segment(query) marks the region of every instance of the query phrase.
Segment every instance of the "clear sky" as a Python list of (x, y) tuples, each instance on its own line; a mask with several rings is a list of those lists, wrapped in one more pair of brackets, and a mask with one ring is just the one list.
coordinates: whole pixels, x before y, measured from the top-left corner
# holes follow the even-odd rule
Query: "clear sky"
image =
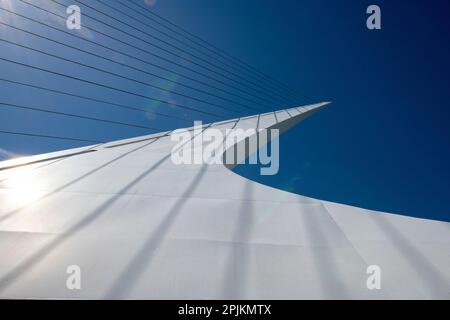
[[(140, 6), (144, 6), (299, 91), (298, 98), (283, 99), (284, 91), (233, 63), (162, 26), (163, 21), (144, 18), (148, 13), (128, 1), (128, 9), (114, 0), (55, 0), (63, 5), (47, 0), (24, 0), (64, 17), (67, 4), (78, 4), (82, 10), (82, 31), (68, 31), (64, 20), (17, 0), (1, 1), (0, 6), (65, 31), (61, 32), (0, 9), (0, 21), (71, 46), (72, 48), (0, 24), (0, 38), (97, 68), (97, 70), (0, 41), (0, 57), (98, 83), (104, 87), (0, 60), (0, 78), (39, 86), (108, 102), (108, 104), (0, 81), (0, 130), (22, 132), (105, 141), (140, 135), (182, 126), (191, 126), (193, 120), (214, 121), (298, 105), (331, 100), (333, 104), (282, 136), (280, 172), (278, 176), (259, 177), (255, 168), (244, 166), (235, 169), (241, 174), (270, 185), (313, 197), (379, 210), (421, 217), (450, 221), (450, 164), (449, 58), (450, 54), (448, 13), (450, 4), (446, 0), (412, 1), (299, 0), (295, 1), (241, 0), (216, 1), (206, 0), (130, 0)], [(0, 157), (40, 153), (85, 145), (90, 143), (0, 134)], [(366, 7), (371, 4), (379, 4), (382, 14), (382, 30), (370, 31), (366, 28)], [(14, 108), (6, 104), (12, 104), (116, 121), (121, 125)], [(141, 111), (150, 110), (184, 119), (179, 120)], [(122, 78), (103, 72), (98, 69), (119, 74)], [(98, 56), (79, 51), (75, 48), (94, 53)], [(136, 128), (122, 123), (147, 127)], [(128, 14), (118, 13), (113, 7)]]

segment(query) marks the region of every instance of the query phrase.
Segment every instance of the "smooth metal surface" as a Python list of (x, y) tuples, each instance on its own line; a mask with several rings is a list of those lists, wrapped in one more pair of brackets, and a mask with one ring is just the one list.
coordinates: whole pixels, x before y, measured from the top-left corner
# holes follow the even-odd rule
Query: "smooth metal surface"
[[(169, 156), (174, 144), (167, 135), (157, 134), (56, 153), (57, 157), (93, 148), (97, 151), (54, 159), (55, 153), (0, 163), (0, 168), (19, 164), (23, 166), (0, 170), (0, 298), (49, 298), (200, 299), (346, 299), (363, 298), (450, 299), (450, 224), (383, 213), (313, 199), (268, 187), (241, 177), (222, 165), (174, 165)], [(281, 132), (296, 124), (326, 104), (318, 104), (310, 106), (272, 113), (211, 125), (218, 128), (279, 128)], [(382, 272), (382, 290), (367, 290), (367, 265), (380, 265)], [(79, 265), (82, 271), (82, 290), (67, 290), (68, 265)]]

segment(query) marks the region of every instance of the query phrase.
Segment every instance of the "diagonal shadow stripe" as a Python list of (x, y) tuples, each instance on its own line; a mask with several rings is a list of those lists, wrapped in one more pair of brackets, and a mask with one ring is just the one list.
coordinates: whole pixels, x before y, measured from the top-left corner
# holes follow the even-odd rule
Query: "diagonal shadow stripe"
[(151, 167), (143, 172), (138, 177), (134, 179), (107, 201), (90, 213), (84, 218), (70, 228), (64, 233), (58, 236), (52, 241), (20, 264), (10, 272), (0, 279), (0, 292), (4, 290), (15, 280), (21, 275), (30, 269), (34, 265), (43, 259), (51, 252), (65, 242), (69, 237), (83, 229), (106, 213), (108, 208), (109, 208), (120, 198), (120, 194), (126, 193), (128, 190), (144, 178), (151, 172), (161, 165), (162, 163), (170, 157), (170, 154), (161, 159)]
[(195, 190), (207, 170), (207, 165), (203, 165), (191, 183), (170, 210), (155, 232), (149, 237), (147, 239), (142, 247), (128, 265), (128, 266), (119, 276), (107, 293), (105, 299), (123, 299), (135, 285), (139, 280), (144, 271), (146, 271), (154, 258), (156, 252), (165, 238), (170, 228), (173, 224), (178, 216), (183, 210), (185, 204)]
[(224, 278), (222, 292), (222, 299), (245, 299), (246, 295), (246, 281), (248, 278), (249, 263), (251, 250), (250, 237), (255, 221), (255, 214), (252, 200), (247, 199), (252, 199), (254, 182), (247, 179), (244, 191), (242, 203), (232, 240), (231, 251), (229, 255)]
[[(55, 249), (76, 233), (83, 229), (106, 213), (108, 208), (110, 208), (121, 196), (121, 194), (125, 193), (142, 180), (150, 173), (159, 167), (164, 162), (171, 157), (171, 153), (169, 153), (126, 185), (112, 197), (94, 210), (65, 232), (57, 237), (21, 263), (16, 267), (0, 279), (0, 293), (4, 290), (23, 274), (27, 271), (34, 265), (39, 262)], [(143, 146), (141, 146), (130, 151), (118, 158), (122, 158), (128, 154), (142, 148), (151, 143), (155, 142), (157, 140), (154, 140)], [(205, 127), (202, 132), (208, 128), (211, 124)], [(194, 139), (199, 133), (190, 139)], [(113, 161), (111, 161), (101, 167), (103, 167)], [(98, 171), (100, 167), (94, 170)], [(179, 147), (182, 148), (184, 144)], [(94, 172), (90, 172), (91, 175)], [(189, 142), (188, 140), (185, 144)], [(118, 159), (113, 160), (117, 161)]]
[(0, 217), (0, 222), (4, 221), (11, 217), (25, 208), (30, 206), (58, 192), (63, 190), (72, 185), (82, 180), (104, 168), (117, 161), (155, 142), (159, 139), (157, 138), (148, 143), (133, 149), (119, 156), (88, 172), (77, 178), (72, 180), (61, 186), (41, 196), (35, 200)]
[[(142, 247), (132, 260), (126, 269), (118, 277), (106, 294), (106, 299), (120, 299), (125, 297), (135, 285), (145, 270), (147, 270), (153, 259), (157, 251), (177, 217), (182, 211), (183, 207), (193, 193), (196, 189), (206, 172), (207, 165), (203, 165), (193, 180), (177, 201), (172, 207), (153, 235), (149, 236)], [(232, 128), (235, 128), (240, 119), (237, 119)], [(223, 145), (228, 135), (228, 133), (224, 138)]]
[(449, 293), (449, 285), (448, 278), (434, 265), (429, 260), (411, 241), (411, 240), (405, 237), (401, 232), (388, 218), (385, 214), (379, 214), (377, 215), (368, 215), (374, 223), (376, 223), (383, 232), (390, 240), (390, 244), (397, 249), (397, 252), (407, 261), (408, 265), (416, 274), (419, 279), (428, 290), (428, 292), (433, 299), (442, 299), (444, 293)]

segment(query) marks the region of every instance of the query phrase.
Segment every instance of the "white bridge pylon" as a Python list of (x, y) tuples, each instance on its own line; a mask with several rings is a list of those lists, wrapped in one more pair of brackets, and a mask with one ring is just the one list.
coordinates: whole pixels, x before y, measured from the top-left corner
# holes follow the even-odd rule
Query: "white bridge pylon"
[[(239, 176), (223, 165), (174, 165), (170, 155), (175, 142), (170, 140), (170, 131), (141, 137), (25, 158), (0, 162), (0, 298), (169, 299), (364, 299), (397, 298), (412, 299), (450, 299), (450, 224), (367, 210), (310, 198), (269, 187)], [(276, 128), (282, 132), (324, 107), (326, 102), (211, 124), (211, 128), (227, 129), (232, 128)], [(371, 266), (378, 266), (379, 290), (371, 285)], [(280, 148), (296, 148), (283, 144)]]

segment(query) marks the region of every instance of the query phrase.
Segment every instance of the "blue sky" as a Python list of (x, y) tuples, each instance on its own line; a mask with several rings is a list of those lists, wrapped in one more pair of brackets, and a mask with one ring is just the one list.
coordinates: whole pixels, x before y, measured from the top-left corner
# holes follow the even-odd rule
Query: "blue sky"
[[(161, 130), (191, 125), (193, 120), (216, 121), (290, 106), (330, 100), (333, 104), (282, 136), (280, 173), (274, 177), (260, 177), (256, 168), (241, 166), (236, 171), (263, 183), (313, 197), (379, 210), (427, 218), (450, 221), (449, 118), (449, 30), (447, 1), (363, 1), (345, 0), (283, 1), (249, 0), (244, 1), (172, 0), (147, 1), (148, 7), (163, 16), (306, 95), (286, 101), (254, 85), (265, 85), (243, 70), (211, 59), (201, 47), (194, 50), (143, 25), (137, 19), (167, 32), (186, 44), (186, 40), (113, 1), (107, 2), (133, 16), (135, 20), (117, 13), (96, 1), (79, 0), (146, 33), (140, 32), (74, 1), (56, 0), (66, 5), (79, 4), (84, 14), (103, 20), (128, 34), (123, 33), (83, 16), (83, 24), (119, 39), (122, 43), (84, 28), (73, 33), (91, 42), (31, 22), (0, 10), (0, 21), (146, 71), (144, 73), (0, 25), (0, 38), (123, 75), (168, 90), (172, 93), (50, 57), (0, 41), (0, 57), (56, 71), (168, 102), (210, 112), (213, 116), (167, 104), (0, 61), (0, 77), (166, 114), (186, 119), (176, 120), (16, 85), (0, 81), (0, 102), (11, 103), (135, 124)], [(114, 140), (156, 131), (16, 109), (3, 106), (0, 110), (0, 130), (28, 132), (93, 140)], [(86, 143), (0, 134), (0, 156), (32, 154), (80, 146)], [(10, 0), (9, 9), (66, 31), (64, 21), (16, 0)], [(366, 7), (371, 4), (380, 5), (382, 12), (382, 30), (370, 31), (366, 28)], [(64, 7), (51, 2), (26, 0), (63, 16)], [(156, 36), (194, 54), (197, 59), (151, 37)], [(159, 49), (140, 41), (136, 37), (159, 45)], [(95, 42), (113, 48), (116, 52), (100, 47)], [(138, 59), (123, 56), (117, 52), (125, 52)], [(153, 73), (167, 80), (152, 77), (147, 73)], [(174, 51), (179, 56), (170, 55), (165, 50)], [(178, 56), (189, 57), (190, 63)], [(196, 101), (181, 95), (194, 96)], [(142, 6), (144, 1), (132, 0)], [(168, 72), (152, 65), (172, 70)]]

